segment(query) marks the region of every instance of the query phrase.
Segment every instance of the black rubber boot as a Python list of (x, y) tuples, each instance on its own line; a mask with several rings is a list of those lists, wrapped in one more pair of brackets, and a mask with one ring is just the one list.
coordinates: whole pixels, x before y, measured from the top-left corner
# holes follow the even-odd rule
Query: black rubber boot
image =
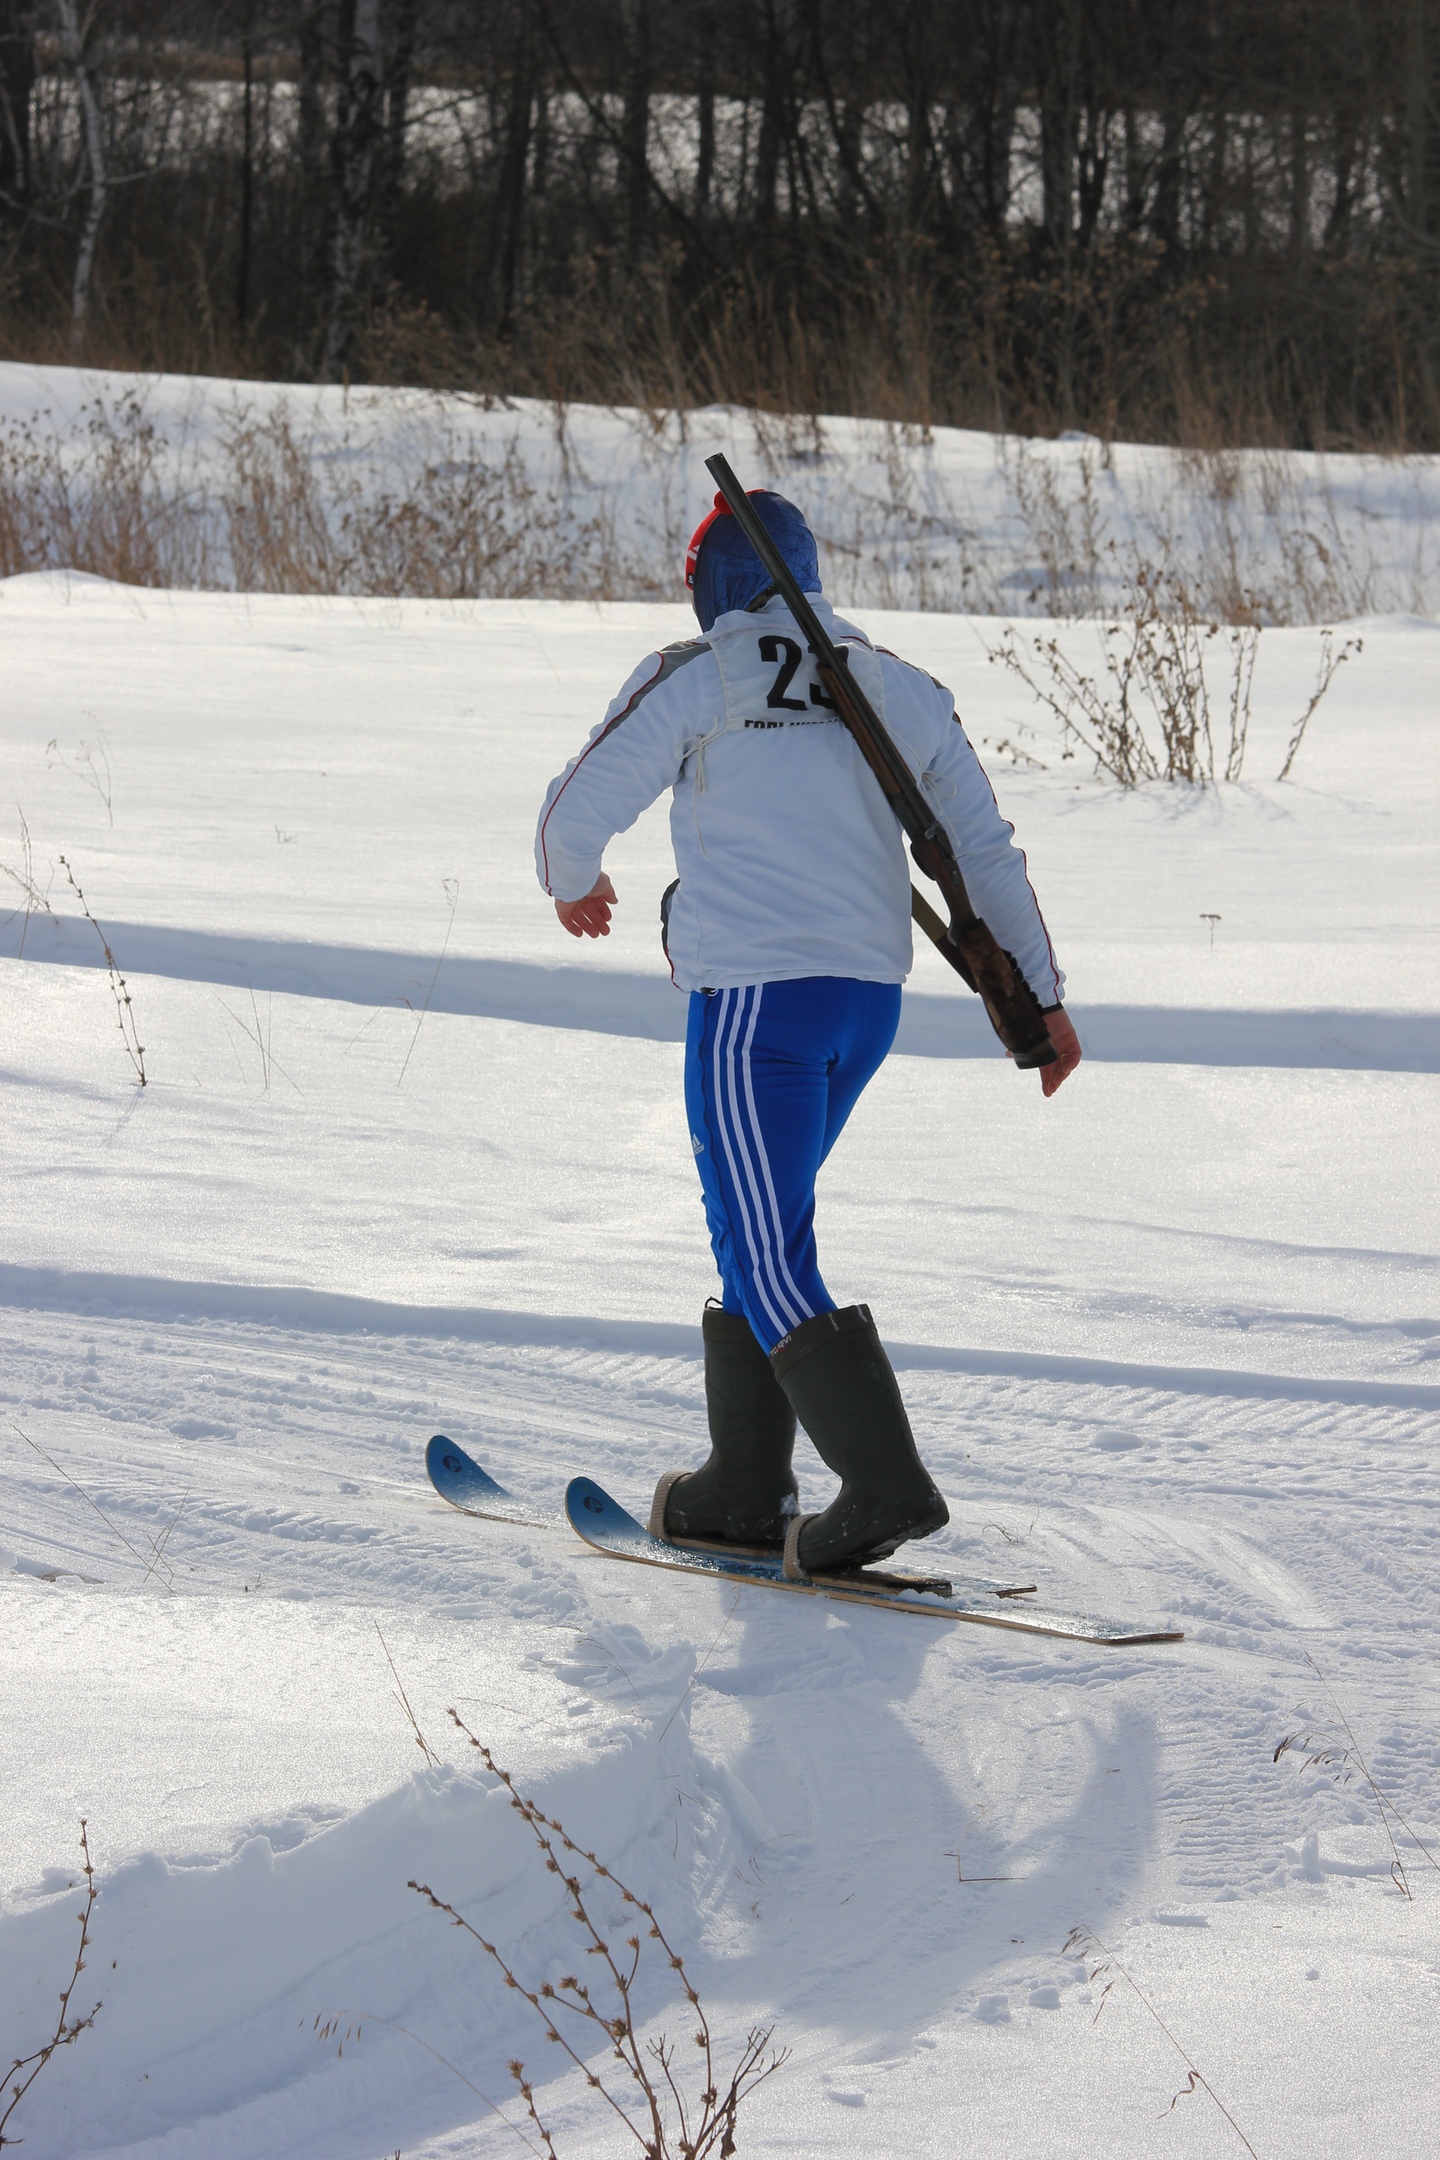
[(702, 1319), (710, 1457), (697, 1471), (666, 1474), (658, 1486), (649, 1524), (653, 1534), (674, 1541), (700, 1540), (759, 1547), (781, 1547), (798, 1504), (792, 1457), (796, 1426), (795, 1414), (746, 1318), (708, 1305)]
[(887, 1556), (906, 1540), (929, 1535), (949, 1522), (946, 1504), (920, 1461), (895, 1376), (867, 1306), (857, 1305), (810, 1319), (781, 1340), (770, 1354), (771, 1367), (825, 1464), (842, 1479), (841, 1491), (821, 1515), (798, 1517), (786, 1536), (786, 1570), (790, 1575), (841, 1572)]

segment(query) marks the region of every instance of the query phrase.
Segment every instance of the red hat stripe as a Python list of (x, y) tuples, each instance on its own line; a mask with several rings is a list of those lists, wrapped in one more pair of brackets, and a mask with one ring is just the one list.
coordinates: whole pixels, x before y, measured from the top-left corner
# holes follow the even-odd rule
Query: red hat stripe
[(685, 584), (688, 589), (693, 589), (694, 580), (699, 550), (705, 536), (718, 517), (732, 514), (722, 493), (717, 492), (714, 506), (693, 533), (687, 549), (685, 568)]

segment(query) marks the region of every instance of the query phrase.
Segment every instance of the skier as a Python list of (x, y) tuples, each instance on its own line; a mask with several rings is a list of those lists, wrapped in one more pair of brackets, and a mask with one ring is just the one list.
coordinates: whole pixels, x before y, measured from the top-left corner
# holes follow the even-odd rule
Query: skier
[[(792, 617), (721, 495), (690, 541), (685, 572), (701, 635), (650, 654), (628, 679), (589, 741), (548, 789), (535, 840), (538, 875), (563, 927), (576, 938), (607, 936), (617, 895), (601, 864), (605, 846), (668, 788), (677, 877), (662, 903), (662, 932), (674, 982), (690, 994), (685, 1066), (685, 1104), (723, 1300), (706, 1304), (702, 1324), (711, 1455), (700, 1469), (662, 1477), (651, 1512), (650, 1531), (670, 1541), (782, 1547), (788, 1577), (855, 1569), (945, 1525), (949, 1511), (919, 1458), (894, 1373), (865, 1304), (837, 1308), (819, 1273), (813, 1225), (815, 1176), (893, 1040), (912, 957), (909, 879), (898, 822), (854, 740), (835, 714)], [(822, 600), (815, 541), (801, 512), (781, 495), (756, 489), (749, 498), (949, 831), (973, 902), (1037, 993), (1057, 1057), (1040, 1074), (1048, 1098), (1080, 1061), (1080, 1046), (1062, 1004), (1063, 982), (1021, 855), (946, 691), (924, 672), (875, 647)], [(800, 1515), (792, 1461), (797, 1416), (841, 1490), (822, 1514)]]

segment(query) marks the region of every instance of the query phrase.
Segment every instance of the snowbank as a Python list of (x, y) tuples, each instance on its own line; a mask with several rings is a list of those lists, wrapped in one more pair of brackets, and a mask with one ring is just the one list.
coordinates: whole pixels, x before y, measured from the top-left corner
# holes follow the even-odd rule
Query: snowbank
[(826, 589), (840, 605), (1012, 615), (1119, 613), (1138, 565), (1168, 562), (1208, 613), (1276, 622), (1322, 622), (1375, 613), (1440, 614), (1440, 563), (1433, 538), (1440, 505), (1440, 458), (1179, 451), (1069, 436), (1053, 442), (824, 416), (810, 419), (712, 407), (683, 414), (479, 398), (397, 389), (290, 386), (173, 376), (143, 377), (5, 362), (0, 369), (0, 487), (20, 501), (10, 571), (72, 564), (153, 584), (472, 597), (679, 598), (685, 541), (714, 498), (703, 457), (723, 449), (748, 485), (776, 485), (803, 505), (819, 536)]

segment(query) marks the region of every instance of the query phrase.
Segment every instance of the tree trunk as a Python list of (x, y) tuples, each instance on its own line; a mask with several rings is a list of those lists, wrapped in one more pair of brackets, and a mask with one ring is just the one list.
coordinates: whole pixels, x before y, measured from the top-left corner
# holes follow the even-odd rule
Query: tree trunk
[(1303, 108), (1295, 108), (1290, 115), (1289, 251), (1296, 259), (1308, 252), (1311, 185), (1308, 131), (1309, 114)]
[(80, 99), (89, 195), (80, 235), (72, 285), (72, 320), (70, 344), (72, 358), (78, 361), (83, 352), (96, 247), (108, 200), (109, 186), (102, 116), (94, 80), (84, 49), (74, 0), (57, 0), (62, 42)]
[(1440, 7), (1435, 0), (1409, 0), (1405, 58), (1406, 96), (1405, 220), (1414, 238), (1440, 239)]
[(36, 73), (33, 24), (22, 18), (20, 0), (0, 0), (0, 216), (17, 221), (23, 216), (31, 194), (31, 145), (30, 104)]
[(246, 5), (242, 44), (243, 67), (241, 184), (237, 278), (236, 285), (236, 319), (242, 332), (248, 318), (253, 226), (253, 0)]
[(324, 378), (333, 381), (347, 368), (353, 352), (382, 111), (382, 74), (378, 0), (347, 0), (342, 15), (340, 104), (335, 139), (335, 203), (330, 255), (331, 284), (324, 358)]
[(629, 48), (623, 132), (627, 210), (627, 256), (632, 268), (648, 250), (651, 205), (648, 145), (653, 75), (653, 51), (649, 0), (629, 0)]
[(486, 264), (486, 284), (494, 286), (499, 334), (509, 335), (517, 296), (534, 94), (535, 64), (531, 40), (522, 9), (513, 54), (503, 150)]
[(1211, 125), (1211, 144), (1200, 225), (1201, 242), (1207, 252), (1216, 247), (1227, 205), (1227, 165), (1229, 142), (1229, 116), (1223, 109), (1215, 113)]
[(390, 0), (384, 90), (384, 136), (376, 219), (378, 236), (389, 274), (395, 274), (400, 204), (404, 177), (408, 96), (410, 91), (416, 39), (417, 0)]
[(1038, 88), (1043, 228), (1050, 247), (1068, 263), (1073, 229), (1076, 115), (1075, 104), (1075, 12), (1081, 0), (1058, 0), (1058, 4), (1038, 11), (1039, 53), (1039, 81)]
[(1087, 106), (1077, 144), (1078, 250), (1082, 256), (1088, 252), (1096, 236), (1104, 201), (1110, 158), (1112, 115), (1102, 108)]
[(1181, 188), (1184, 115), (1172, 106), (1164, 112), (1162, 119), (1162, 138), (1156, 170), (1155, 187), (1150, 216), (1150, 227), (1153, 237), (1162, 245), (1172, 262), (1178, 259), (1181, 245)]
[(979, 119), (981, 140), (977, 180), (980, 219), (985, 229), (998, 237), (1003, 231), (1009, 216), (1011, 193), (1011, 168), (1016, 111), (1013, 95), (988, 102)]
[(905, 107), (904, 230), (913, 234), (925, 230), (929, 222), (934, 154), (931, 107), (937, 85), (932, 43), (930, 10), (925, 0), (910, 0), (902, 33), (897, 40), (902, 53), (905, 78)]
[(766, 35), (761, 123), (757, 155), (755, 193), (757, 222), (764, 228), (774, 223), (780, 159), (785, 137), (786, 119), (787, 56), (778, 19), (777, 0), (765, 0)]
[(314, 363), (312, 343), (324, 303), (327, 203), (324, 94), (325, 48), (322, 0), (311, 0), (301, 14), (298, 33), (299, 63), (297, 142), (300, 189), (297, 222), (300, 335), (297, 341), (296, 364), (306, 373)]
[(1354, 205), (1356, 172), (1361, 152), (1363, 119), (1357, 110), (1346, 108), (1336, 112), (1334, 118), (1332, 151), (1333, 195), (1324, 230), (1323, 246), (1326, 253), (1332, 255), (1343, 254), (1348, 242), (1351, 218)]
[(713, 6), (706, 4), (698, 10), (696, 20), (697, 44), (697, 109), (698, 141), (693, 213), (698, 221), (708, 213), (714, 180), (715, 154), (715, 110), (716, 88), (715, 53), (716, 20)]
[(1136, 109), (1133, 101), (1127, 100), (1122, 116), (1125, 178), (1124, 230), (1131, 238), (1139, 233), (1145, 221), (1147, 178)]

